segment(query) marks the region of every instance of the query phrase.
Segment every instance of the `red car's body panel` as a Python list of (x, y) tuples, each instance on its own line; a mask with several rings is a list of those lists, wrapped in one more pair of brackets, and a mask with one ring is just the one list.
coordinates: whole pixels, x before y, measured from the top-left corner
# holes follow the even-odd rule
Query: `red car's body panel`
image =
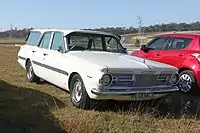
[(191, 55), (194, 53), (199, 53), (200, 55), (200, 35), (196, 34), (180, 33), (176, 33), (174, 34), (164, 34), (157, 36), (160, 37), (168, 37), (172, 38), (172, 39), (176, 37), (179, 38), (188, 38), (192, 39), (192, 40), (188, 46), (183, 49), (176, 49), (154, 50), (150, 50), (147, 52), (145, 52), (142, 50), (137, 51), (132, 53), (131, 55), (133, 56), (137, 56), (148, 59), (164, 63), (172, 65), (180, 69), (181, 70), (189, 69), (189, 70), (193, 71), (194, 74), (197, 82), (200, 88), (200, 62), (193, 56)]

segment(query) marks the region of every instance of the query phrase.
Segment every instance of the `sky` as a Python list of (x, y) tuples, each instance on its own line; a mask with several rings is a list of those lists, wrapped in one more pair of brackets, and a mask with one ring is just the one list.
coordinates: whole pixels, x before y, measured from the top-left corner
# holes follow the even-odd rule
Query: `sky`
[(3, 29), (9, 28), (11, 24), (19, 28), (61, 28), (78, 29), (89, 28), (112, 27), (138, 27), (137, 16), (141, 17), (143, 25), (150, 25), (173, 22), (184, 22), (189, 23), (200, 20), (200, 0), (140, 0), (1, 0), (0, 7), (1, 11), (0, 28)]

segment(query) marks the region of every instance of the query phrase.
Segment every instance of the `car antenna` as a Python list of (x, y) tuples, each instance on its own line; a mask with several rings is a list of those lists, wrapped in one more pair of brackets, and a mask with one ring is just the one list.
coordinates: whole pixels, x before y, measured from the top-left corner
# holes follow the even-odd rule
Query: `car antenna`
[(143, 62), (145, 65), (145, 59), (144, 57)]

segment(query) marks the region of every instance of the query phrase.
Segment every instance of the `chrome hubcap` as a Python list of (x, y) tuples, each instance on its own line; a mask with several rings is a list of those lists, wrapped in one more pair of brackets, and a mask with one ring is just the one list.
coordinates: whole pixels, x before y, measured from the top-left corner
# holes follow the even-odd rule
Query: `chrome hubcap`
[(179, 87), (181, 91), (186, 92), (190, 91), (192, 88), (192, 78), (189, 76), (191, 75), (185, 74), (181, 75), (180, 78)]
[(79, 102), (81, 100), (82, 96), (82, 85), (80, 80), (79, 80), (75, 81), (75, 82), (73, 86), (73, 88), (72, 97), (75, 102)]
[(28, 80), (29, 78), (30, 80), (33, 75), (33, 69), (32, 65), (29, 65), (27, 73)]

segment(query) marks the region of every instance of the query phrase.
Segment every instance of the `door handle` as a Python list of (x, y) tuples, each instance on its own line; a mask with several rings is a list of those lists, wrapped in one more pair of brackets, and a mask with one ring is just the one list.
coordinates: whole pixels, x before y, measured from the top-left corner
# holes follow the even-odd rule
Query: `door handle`
[(43, 53), (44, 56), (47, 56), (49, 54)]
[(160, 54), (158, 53), (155, 54), (158, 56), (160, 56)]
[(35, 53), (37, 51), (34, 50), (31, 52)]
[(180, 53), (179, 56), (184, 56), (184, 53)]

